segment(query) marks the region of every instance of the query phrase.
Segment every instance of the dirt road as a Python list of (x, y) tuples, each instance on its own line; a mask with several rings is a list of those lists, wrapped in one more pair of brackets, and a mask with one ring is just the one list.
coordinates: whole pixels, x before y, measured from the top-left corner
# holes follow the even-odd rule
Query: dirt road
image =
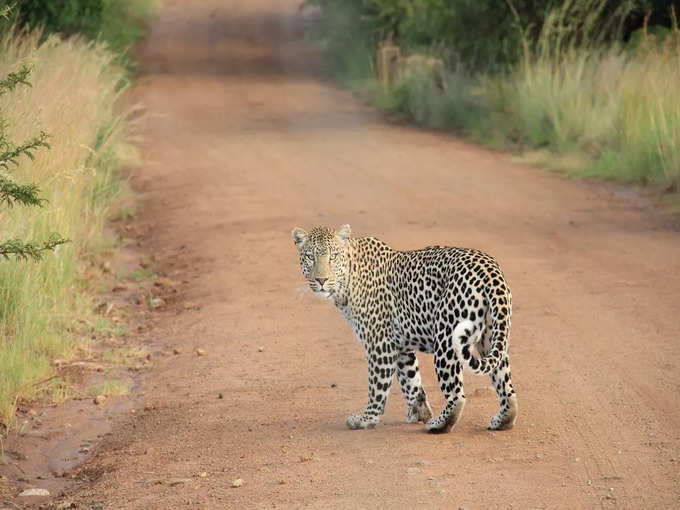
[[(390, 124), (342, 90), (321, 78), (319, 55), (303, 39), (303, 19), (294, 0), (168, 0), (141, 53), (146, 74), (135, 91), (148, 113), (146, 161), (135, 173), (135, 185), (144, 195), (138, 225), (144, 250), (157, 256), (156, 273), (188, 281), (154, 329), (155, 353), (181, 348), (180, 355), (160, 356), (139, 397), (154, 403), (154, 410), (126, 418), (83, 470), (93, 482), (73, 496), (85, 508), (372, 508), (680, 508), (680, 234), (631, 193), (606, 185), (574, 182), (513, 162), (509, 155), (491, 152), (448, 136)], [(521, 413), (515, 430), (494, 433), (485, 429), (498, 404), (486, 377), (466, 376), (468, 402), (461, 423), (447, 436), (426, 435), (421, 425), (406, 425), (404, 400), (395, 387), (382, 424), (372, 431), (349, 431), (344, 418), (365, 405), (366, 369), (362, 349), (333, 305), (305, 292), (289, 230), (295, 226), (351, 224), (356, 235), (375, 235), (401, 250), (436, 244), (476, 247), (494, 254), (503, 266), (515, 298), (511, 354)], [(421, 356), (425, 384), (436, 412), (443, 405), (428, 355)], [(244, 485), (232, 489), (232, 480), (241, 478)]]

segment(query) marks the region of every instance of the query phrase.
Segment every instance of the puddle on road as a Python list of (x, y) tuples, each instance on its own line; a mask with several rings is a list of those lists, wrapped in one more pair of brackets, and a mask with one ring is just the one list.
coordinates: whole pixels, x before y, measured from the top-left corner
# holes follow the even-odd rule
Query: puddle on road
[[(97, 446), (105, 435), (111, 432), (113, 424), (124, 416), (129, 414), (135, 403), (127, 396), (109, 396), (103, 404), (97, 406), (92, 398), (86, 398), (71, 400), (61, 404), (42, 408), (32, 406), (35, 415), (29, 412), (29, 408), (24, 408), (17, 413), (18, 431), (11, 433), (3, 442), (4, 455), (3, 462), (0, 466), (0, 474), (4, 477), (0, 482), (0, 496), (11, 499), (26, 488), (39, 488), (48, 490), (51, 496), (57, 496), (65, 489), (76, 482), (72, 477), (72, 471), (96, 451)], [(126, 383), (134, 387), (134, 381), (128, 376)], [(90, 382), (97, 382), (94, 376)]]

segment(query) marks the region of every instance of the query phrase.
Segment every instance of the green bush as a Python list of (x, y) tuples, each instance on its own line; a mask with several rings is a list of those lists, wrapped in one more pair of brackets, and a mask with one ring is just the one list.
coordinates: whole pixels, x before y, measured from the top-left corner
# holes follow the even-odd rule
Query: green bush
[(105, 13), (112, 0), (20, 0), (17, 5), (21, 23), (34, 27), (43, 26), (48, 33), (58, 32), (66, 34), (73, 34), (80, 33), (92, 38), (98, 36), (105, 18)]
[[(350, 61), (357, 63), (358, 58), (350, 56), (364, 45), (372, 52), (377, 42), (391, 38), (405, 50), (432, 51), (445, 55), (450, 63), (460, 64), (470, 72), (501, 72), (521, 59), (525, 43), (533, 50), (547, 21), (561, 23), (565, 28), (577, 23), (593, 24), (589, 33), (602, 41), (627, 40), (636, 29), (640, 28), (647, 13), (651, 16), (650, 23), (671, 27), (672, 23), (668, 2), (661, 0), (601, 0), (595, 1), (555, 0), (308, 0), (307, 4), (320, 6), (325, 16), (320, 30), (332, 57), (333, 69), (343, 68)], [(556, 14), (564, 16), (556, 21)]]
[(377, 42), (375, 28), (372, 22), (363, 17), (360, 0), (347, 0), (345, 4), (334, 0), (310, 0), (306, 5), (318, 5), (322, 7), (323, 15), (319, 22), (313, 25), (310, 34), (323, 48), (327, 60), (330, 73), (338, 80), (349, 86), (355, 81), (370, 78), (374, 74), (373, 53)]
[(37, 28), (42, 30), (45, 37), (53, 33), (67, 35), (82, 35), (90, 39), (96, 39), (105, 42), (112, 51), (120, 55), (121, 61), (128, 67), (132, 66), (127, 49), (143, 35), (146, 21), (156, 8), (159, 0), (0, 0), (0, 8), (13, 6), (14, 18), (8, 27), (14, 26), (27, 27), (31, 30)]

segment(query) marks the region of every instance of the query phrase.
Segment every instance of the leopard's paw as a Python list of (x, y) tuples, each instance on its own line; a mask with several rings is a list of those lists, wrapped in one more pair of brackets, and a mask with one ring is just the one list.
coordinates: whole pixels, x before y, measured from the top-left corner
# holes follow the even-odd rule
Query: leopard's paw
[(349, 415), (346, 420), (347, 427), (350, 429), (359, 429), (374, 428), (379, 421), (378, 417), (371, 416), (364, 413)]
[(465, 400), (462, 396), (462, 400), (458, 400), (447, 403), (447, 404), (438, 417), (430, 419), (426, 424), (425, 430), (430, 433), (442, 433), (449, 432), (456, 424), (462, 415), (462, 412), (465, 405)]
[(506, 430), (514, 427), (517, 417), (517, 403), (516, 398), (511, 398), (508, 407), (493, 417), (490, 422), (489, 430)]
[(447, 420), (440, 416), (438, 417), (429, 419), (425, 426), (425, 430), (430, 433), (444, 433), (449, 431), (451, 427), (448, 425)]
[(433, 416), (432, 410), (427, 399), (419, 402), (415, 405), (408, 408), (407, 417), (407, 423), (412, 423), (427, 422)]

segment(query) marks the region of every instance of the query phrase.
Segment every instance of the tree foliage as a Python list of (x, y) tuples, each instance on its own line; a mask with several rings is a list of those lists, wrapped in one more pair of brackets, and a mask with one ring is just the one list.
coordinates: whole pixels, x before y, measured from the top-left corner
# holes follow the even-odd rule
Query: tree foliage
[[(33, 160), (35, 151), (41, 148), (49, 148), (47, 141), (48, 136), (46, 132), (41, 132), (30, 139), (18, 145), (9, 140), (7, 134), (7, 124), (0, 116), (0, 206), (12, 207), (16, 205), (43, 207), (47, 200), (41, 197), (38, 185), (34, 183), (17, 183), (9, 173), (10, 169), (19, 165), (19, 161), (22, 156)], [(20, 239), (13, 239), (0, 242), (0, 257), (7, 259), (13, 257), (18, 260), (40, 260), (45, 251), (52, 251), (58, 246), (69, 241), (58, 234), (54, 233), (44, 241), (32, 241), (26, 242)], [(12, 91), (19, 85), (31, 86), (28, 80), (31, 69), (24, 65), (18, 71), (8, 74), (4, 79), (0, 80), (0, 96)]]
[(354, 17), (354, 37), (372, 38), (374, 42), (390, 38), (406, 49), (434, 48), (454, 56), (456, 61), (472, 71), (487, 71), (501, 70), (521, 57), (523, 45), (537, 43), (546, 20), (556, 12), (563, 12), (566, 18), (562, 20), (565, 26), (576, 27), (581, 23), (592, 22), (592, 31), (601, 40), (627, 39), (633, 31), (642, 26), (645, 17), (649, 12), (651, 24), (671, 25), (671, 5), (680, 1), (655, 0), (400, 0), (308, 0), (308, 4), (319, 5), (325, 13), (336, 16), (341, 12)]
[(44, 26), (48, 33), (57, 32), (68, 34), (82, 33), (90, 37), (96, 37), (105, 19), (106, 10), (109, 4), (126, 0), (0, 0), (0, 5), (4, 3), (15, 7), (14, 11), (18, 17), (20, 25), (26, 24), (31, 27)]

